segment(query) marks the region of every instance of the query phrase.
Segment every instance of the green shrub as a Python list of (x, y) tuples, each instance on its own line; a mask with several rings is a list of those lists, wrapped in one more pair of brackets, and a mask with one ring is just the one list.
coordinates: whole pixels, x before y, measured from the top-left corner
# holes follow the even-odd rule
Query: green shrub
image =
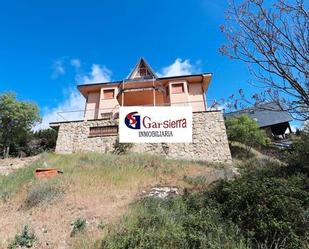
[(13, 249), (21, 247), (28, 247), (28, 248), (32, 247), (36, 239), (36, 237), (33, 232), (30, 232), (28, 225), (25, 225), (22, 230), (21, 234), (16, 234), (14, 240), (9, 244), (8, 249)]
[(309, 135), (308, 133), (304, 133), (300, 138), (299, 140), (295, 141), (292, 145), (291, 149), (286, 153), (286, 158), (285, 158), (288, 164), (288, 173), (291, 174), (299, 173), (304, 174), (308, 177), (309, 173)]
[(264, 131), (259, 128), (257, 122), (246, 115), (243, 115), (239, 117), (234, 117), (228, 118), (225, 122), (227, 130), (227, 134), (229, 141), (233, 141), (242, 143), (242, 144), (246, 145), (246, 150), (247, 154), (249, 154), (252, 147), (258, 147), (267, 145), (268, 141), (267, 137)]
[[(247, 248), (242, 238), (233, 224), (223, 221), (216, 209), (208, 208), (202, 208), (197, 212), (189, 206), (186, 197), (178, 197), (165, 200), (148, 198), (140, 201), (133, 206), (131, 213), (125, 216), (121, 222), (115, 228), (111, 230), (107, 236), (102, 242), (101, 248), (120, 248), (154, 248), (171, 249), (175, 248), (179, 249), (196, 248), (219, 248)], [(199, 202), (198, 198), (191, 200)]]
[(287, 179), (282, 178), (272, 177), (260, 173), (256, 174), (246, 174), (232, 182), (222, 182), (210, 192), (206, 192), (205, 198), (211, 198), (219, 204), (223, 216), (236, 224), (241, 230), (243, 235), (252, 241), (256, 246), (261, 245), (267, 248), (298, 248), (302, 248), (307, 243), (306, 239), (308, 235), (309, 228), (308, 213), (307, 209), (309, 197), (308, 190), (308, 179), (294, 176)]
[(48, 181), (40, 182), (33, 185), (29, 191), (26, 197), (25, 203), (24, 204), (24, 208), (28, 209), (36, 206), (42, 203), (48, 203), (55, 199), (56, 198), (61, 197), (64, 193), (64, 192), (63, 188), (58, 185), (55, 181), (49, 181), (51, 180)]
[(73, 237), (78, 233), (81, 233), (85, 231), (86, 227), (86, 220), (81, 218), (79, 218), (73, 222), (72, 225), (72, 230), (70, 236)]

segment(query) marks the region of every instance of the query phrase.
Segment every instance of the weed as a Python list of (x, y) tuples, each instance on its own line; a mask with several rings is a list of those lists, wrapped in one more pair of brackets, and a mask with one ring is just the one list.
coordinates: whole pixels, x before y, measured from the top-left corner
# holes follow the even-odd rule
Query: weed
[(106, 224), (102, 219), (99, 224), (97, 226), (98, 229), (103, 230), (106, 226)]
[(64, 193), (64, 189), (57, 185), (58, 184), (54, 181), (43, 181), (45, 182), (40, 182), (32, 186), (26, 197), (25, 203), (24, 204), (24, 208), (27, 209), (34, 207), (42, 203), (49, 203), (53, 200), (57, 198), (62, 196)]
[(86, 219), (80, 218), (79, 218), (73, 222), (72, 225), (72, 230), (70, 236), (73, 237), (78, 233), (83, 233), (85, 231), (86, 227)]
[(36, 237), (33, 232), (31, 232), (28, 226), (29, 225), (25, 225), (22, 230), (21, 234), (16, 234), (14, 240), (9, 244), (8, 249), (13, 249), (21, 247), (28, 247), (28, 248), (32, 247), (36, 239)]
[(203, 175), (193, 176), (189, 176), (185, 175), (184, 177), (184, 181), (191, 185), (197, 186), (200, 185), (205, 186), (209, 184), (207, 177), (208, 176)]

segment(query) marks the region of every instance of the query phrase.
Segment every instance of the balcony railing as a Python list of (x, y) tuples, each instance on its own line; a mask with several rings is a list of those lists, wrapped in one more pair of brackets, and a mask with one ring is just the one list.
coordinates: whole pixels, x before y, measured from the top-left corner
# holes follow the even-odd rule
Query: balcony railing
[[(57, 122), (82, 120), (105, 119), (112, 120), (110, 119), (115, 119), (119, 118), (119, 105), (116, 105), (112, 108), (89, 109), (87, 110), (69, 110), (65, 111), (57, 112), (58, 117), (55, 121), (54, 119), (53, 122)], [(194, 104), (198, 104), (205, 103), (202, 101), (191, 101), (187, 102), (178, 102), (172, 103), (172, 105), (169, 103), (158, 104), (155, 106), (194, 106)], [(219, 110), (223, 109), (219, 106), (221, 105), (216, 104), (216, 101), (212, 101), (208, 100), (207, 102), (207, 106), (206, 111), (212, 111)], [(152, 105), (139, 105), (142, 106), (154, 106)]]
[(132, 90), (136, 90), (151, 89), (160, 90), (165, 92), (162, 82), (158, 81), (157, 81), (154, 79), (144, 79), (140, 81), (124, 81), (123, 83), (119, 84), (119, 92), (118, 96), (122, 94), (124, 92)]

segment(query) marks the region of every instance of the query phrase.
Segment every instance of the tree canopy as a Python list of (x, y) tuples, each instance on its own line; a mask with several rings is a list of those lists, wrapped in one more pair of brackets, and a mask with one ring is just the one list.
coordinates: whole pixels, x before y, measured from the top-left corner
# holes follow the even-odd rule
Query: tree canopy
[(39, 110), (37, 105), (33, 103), (24, 101), (17, 101), (15, 93), (5, 93), (0, 95), (0, 145), (2, 148), (2, 152), (4, 157), (8, 157), (10, 147), (14, 144), (25, 138), (35, 124), (35, 123), (40, 121)]
[[(227, 42), (220, 48), (220, 52), (232, 59), (240, 60), (246, 63), (254, 76), (255, 80), (260, 83), (258, 86), (263, 88), (262, 92), (254, 94), (252, 97), (258, 102), (270, 100), (275, 101), (282, 106), (282, 108), (291, 112), (299, 120), (309, 120), (309, 13), (303, 0), (290, 1), (288, 0), (275, 0), (271, 3), (261, 0), (245, 0), (238, 4), (231, 0), (229, 7), (226, 14), (226, 24), (221, 26), (221, 31), (226, 34)], [(243, 91), (240, 96), (243, 98)]]
[(267, 140), (267, 136), (265, 135), (264, 131), (259, 128), (257, 122), (246, 115), (243, 115), (239, 117), (232, 117), (227, 119), (225, 123), (226, 125), (227, 130), (227, 134), (229, 141), (234, 141), (239, 142), (245, 145), (247, 150), (247, 153), (249, 153), (252, 147), (263, 146), (261, 145), (266, 145)]

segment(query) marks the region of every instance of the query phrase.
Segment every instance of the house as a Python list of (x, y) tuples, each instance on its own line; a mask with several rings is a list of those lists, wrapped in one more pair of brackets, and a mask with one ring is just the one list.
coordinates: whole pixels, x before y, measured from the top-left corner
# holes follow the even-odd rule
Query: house
[(126, 80), (103, 83), (78, 85), (78, 89), (86, 99), (85, 120), (113, 117), (118, 111), (119, 106), (164, 106), (187, 105), (191, 105), (194, 111), (206, 111), (206, 104), (205, 93), (208, 89), (212, 74), (206, 73), (173, 77), (157, 77), (155, 73), (143, 58), (141, 58)]
[(78, 89), (86, 100), (83, 120), (58, 122), (50, 123), (50, 126), (58, 130), (58, 136), (56, 148), (56, 152), (61, 153), (70, 153), (78, 151), (88, 151), (111, 152), (117, 138), (118, 132), (119, 106), (192, 106), (193, 115), (193, 142), (189, 144), (142, 144), (135, 144), (133, 148), (133, 152), (143, 152), (161, 154), (172, 158), (176, 158), (217, 162), (231, 162), (231, 155), (229, 149), (223, 117), (221, 111), (209, 111), (207, 107), (206, 94), (212, 77), (212, 73), (205, 73), (167, 77), (158, 77), (145, 60), (141, 58), (125, 80), (77, 85)]
[(227, 113), (223, 114), (225, 118), (233, 117), (237, 117), (243, 115), (247, 115), (251, 118), (257, 121), (260, 128), (265, 130), (267, 134), (274, 138), (278, 138), (279, 136), (283, 137), (287, 130), (292, 134), (291, 128), (289, 123), (293, 120), (292, 116), (286, 111), (283, 110), (282, 107), (275, 102), (267, 102), (248, 108), (239, 111)]

